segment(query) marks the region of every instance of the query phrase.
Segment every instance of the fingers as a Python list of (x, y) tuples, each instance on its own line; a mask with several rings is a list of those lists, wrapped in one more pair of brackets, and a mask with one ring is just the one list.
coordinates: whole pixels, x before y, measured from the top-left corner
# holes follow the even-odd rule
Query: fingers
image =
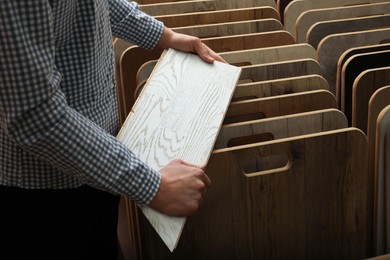
[(206, 164), (198, 165), (192, 164), (179, 159), (177, 160), (182, 164), (190, 167), (194, 167), (202, 170), (202, 171), (199, 175), (199, 177), (205, 185), (206, 187), (207, 188), (211, 186), (211, 181), (208, 176), (204, 173), (205, 167), (206, 169)]
[(206, 62), (211, 63), (215, 61), (224, 62), (222, 63), (227, 63), (226, 61), (211, 49), (208, 46), (201, 42), (202, 41), (198, 38), (194, 38), (192, 41), (193, 48), (194, 52), (200, 56), (200, 58)]
[[(201, 167), (178, 159), (170, 161), (164, 168), (160, 169), (161, 179), (160, 187), (154, 197), (149, 204), (149, 206), (165, 214), (175, 216), (189, 216), (197, 213), (202, 205), (204, 197), (211, 182), (209, 178)], [(202, 165), (203, 169), (206, 166)]]
[(216, 61), (222, 62), (223, 63), (227, 63), (221, 56), (216, 53), (211, 49), (205, 45), (207, 48), (209, 52), (209, 55)]

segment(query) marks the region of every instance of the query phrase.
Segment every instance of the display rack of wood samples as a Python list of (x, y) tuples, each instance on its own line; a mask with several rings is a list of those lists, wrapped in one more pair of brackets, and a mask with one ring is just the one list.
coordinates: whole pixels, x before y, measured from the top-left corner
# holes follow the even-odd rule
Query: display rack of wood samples
[[(198, 214), (187, 219), (176, 247), (172, 252), (130, 199), (126, 198), (122, 212), (128, 219), (118, 228), (128, 232), (120, 239), (125, 260), (136, 259), (365, 259), (390, 254), (390, 208), (388, 186), (389, 131), (387, 127), (390, 77), (388, 59), (390, 36), (390, 2), (383, 0), (193, 0), (189, 1), (155, 0), (138, 0), (139, 8), (178, 32), (197, 36), (230, 64), (241, 68), (242, 72), (233, 92), (211, 153), (206, 171), (213, 183)], [(114, 42), (119, 108), (122, 124), (134, 105), (146, 98), (142, 93), (160, 60), (161, 50), (146, 51), (136, 46), (119, 41)]]

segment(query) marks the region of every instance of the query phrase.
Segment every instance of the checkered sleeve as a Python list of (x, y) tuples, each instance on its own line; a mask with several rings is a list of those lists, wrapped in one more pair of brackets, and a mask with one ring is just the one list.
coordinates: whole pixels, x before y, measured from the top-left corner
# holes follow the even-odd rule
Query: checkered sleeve
[(12, 141), (23, 149), (47, 162), (64, 173), (74, 176), (89, 185), (117, 194), (130, 196), (140, 204), (148, 204), (157, 191), (161, 180), (161, 175), (143, 163), (130, 151), (113, 137), (88, 119), (70, 107), (60, 87), (61, 75), (54, 63), (55, 52), (51, 13), (48, 1), (42, 0), (34, 1), (0, 1), (0, 26), (2, 34), (0, 41), (0, 125)]
[(163, 23), (146, 14), (138, 9), (138, 5), (134, 2), (130, 2), (126, 0), (109, 0), (111, 28), (114, 36), (135, 44), (147, 49), (153, 49), (162, 35), (164, 26)]

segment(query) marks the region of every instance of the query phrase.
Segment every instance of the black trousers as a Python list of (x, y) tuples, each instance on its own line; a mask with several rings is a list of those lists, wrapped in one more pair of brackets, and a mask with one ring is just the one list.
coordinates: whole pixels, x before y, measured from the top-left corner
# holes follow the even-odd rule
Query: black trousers
[(11, 259), (37, 259), (41, 260), (48, 259), (101, 259), (116, 260), (118, 251), (117, 230), (118, 208), (120, 197), (86, 186), (74, 189), (52, 190), (29, 190), (12, 187), (0, 186), (0, 259), (6, 260)]

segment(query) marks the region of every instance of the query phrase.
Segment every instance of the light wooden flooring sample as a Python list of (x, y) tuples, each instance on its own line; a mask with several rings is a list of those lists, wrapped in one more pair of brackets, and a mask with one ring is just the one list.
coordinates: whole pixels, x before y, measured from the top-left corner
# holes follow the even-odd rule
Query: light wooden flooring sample
[[(152, 74), (127, 118), (117, 137), (122, 142), (130, 149), (143, 161), (156, 170), (160, 169), (169, 163), (172, 159), (179, 158), (190, 163), (198, 165), (206, 163), (209, 158), (239, 77), (241, 72), (240, 68), (231, 65), (218, 62), (211, 64), (204, 63), (197, 55), (183, 53), (171, 49), (164, 52)], [(176, 246), (185, 222), (186, 218), (169, 217), (145, 206), (141, 208), (143, 212), (167, 246), (172, 251)]]

